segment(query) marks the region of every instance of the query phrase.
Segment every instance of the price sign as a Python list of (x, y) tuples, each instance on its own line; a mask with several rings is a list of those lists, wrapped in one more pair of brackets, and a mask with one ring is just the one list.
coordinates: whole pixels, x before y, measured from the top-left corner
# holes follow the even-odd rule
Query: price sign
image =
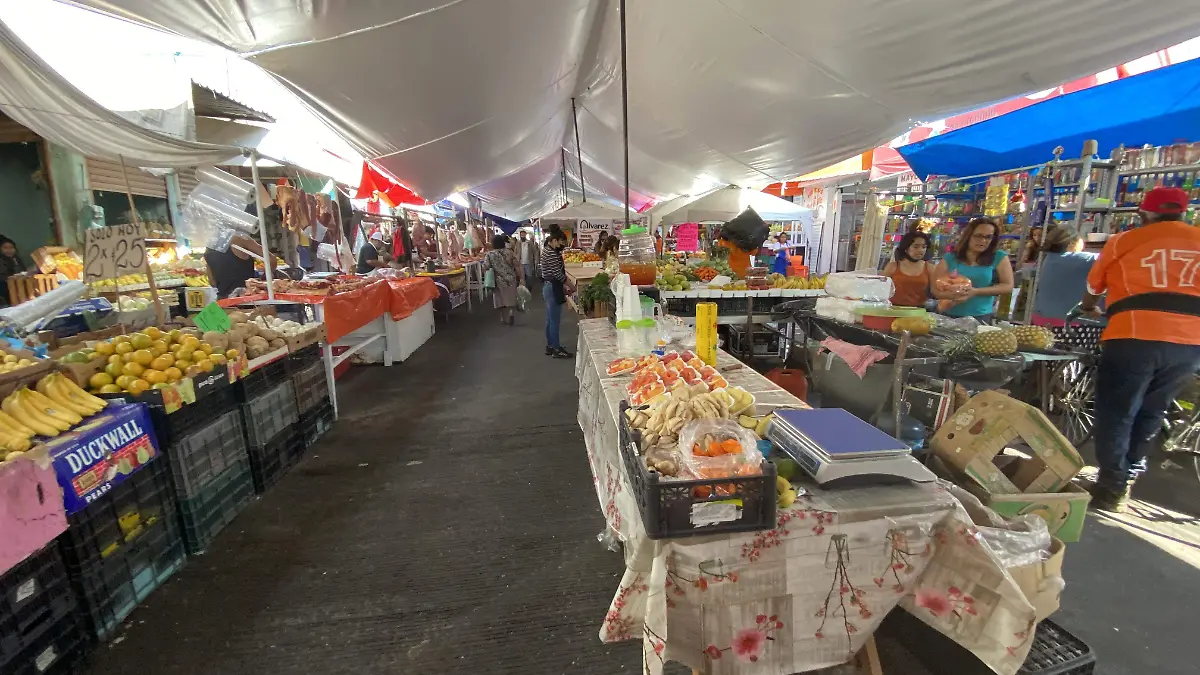
[(146, 257), (143, 227), (139, 224), (125, 224), (85, 229), (85, 250), (84, 283), (104, 279), (111, 279), (127, 274), (144, 272)]
[(675, 250), (681, 252), (694, 252), (698, 250), (699, 243), (697, 223), (685, 223), (678, 226), (675, 231), (676, 243)]
[(1007, 214), (1008, 203), (1009, 187), (1007, 183), (996, 185), (989, 185), (986, 190), (984, 208), (984, 215), (991, 217), (998, 217)]
[(215, 303), (211, 303), (198, 313), (193, 320), (196, 326), (201, 330), (205, 332), (215, 332), (224, 333), (228, 331), (231, 325), (229, 317), (221, 307)]

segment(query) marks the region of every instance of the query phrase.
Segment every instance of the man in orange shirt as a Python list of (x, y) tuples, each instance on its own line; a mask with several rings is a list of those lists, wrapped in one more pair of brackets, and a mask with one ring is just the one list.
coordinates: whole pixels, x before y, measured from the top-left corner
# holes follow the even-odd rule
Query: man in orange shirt
[(1133, 482), (1146, 468), (1146, 444), (1160, 429), (1169, 404), (1200, 364), (1200, 229), (1181, 221), (1190, 199), (1182, 189), (1159, 187), (1148, 192), (1139, 208), (1142, 226), (1110, 238), (1090, 271), (1081, 310), (1098, 315), (1098, 297), (1106, 293), (1108, 324), (1102, 335), (1102, 350), (1097, 371), (1095, 444), (1100, 476), (1091, 491), (1095, 508), (1118, 512), (1125, 509)]

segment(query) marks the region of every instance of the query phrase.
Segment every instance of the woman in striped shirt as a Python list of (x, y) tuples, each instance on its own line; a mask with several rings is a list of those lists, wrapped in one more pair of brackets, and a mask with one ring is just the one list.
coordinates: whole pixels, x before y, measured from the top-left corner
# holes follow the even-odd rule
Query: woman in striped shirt
[(565, 269), (562, 252), (568, 242), (566, 234), (556, 225), (551, 225), (550, 232), (542, 251), (540, 260), (542, 277), (545, 282), (542, 291), (546, 306), (546, 345), (545, 354), (557, 358), (572, 358), (574, 355), (562, 348), (559, 339), (562, 310), (562, 306), (565, 302), (567, 293), (571, 292)]

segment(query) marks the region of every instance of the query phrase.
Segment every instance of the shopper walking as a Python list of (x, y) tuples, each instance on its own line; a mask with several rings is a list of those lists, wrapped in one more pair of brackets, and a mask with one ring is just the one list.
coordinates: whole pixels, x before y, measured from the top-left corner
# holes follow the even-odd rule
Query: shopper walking
[[(973, 317), (985, 323), (993, 321), (996, 304), (996, 297), (1011, 292), (1014, 286), (1013, 267), (1005, 251), (999, 250), (999, 230), (992, 220), (987, 218), (977, 218), (970, 221), (964, 228), (956, 244), (955, 251), (946, 255), (935, 270), (935, 283), (933, 291), (935, 297), (953, 303), (944, 313), (953, 317)], [(970, 282), (970, 287), (961, 287), (957, 290), (942, 291), (938, 284), (953, 276), (964, 277)]]
[(540, 251), (536, 242), (531, 238), (525, 230), (521, 230), (519, 234), (519, 240), (517, 244), (518, 255), (524, 275), (524, 282), (527, 288), (531, 289), (534, 282), (537, 264), (540, 255)]
[(1139, 208), (1142, 227), (1110, 237), (1090, 272), (1080, 309), (1097, 316), (1099, 295), (1107, 293), (1107, 325), (1101, 337), (1102, 347), (1097, 373), (1095, 450), (1100, 475), (1091, 490), (1093, 507), (1118, 513), (1125, 510), (1134, 480), (1146, 469), (1146, 445), (1160, 429), (1169, 404), (1200, 366), (1200, 288), (1195, 284), (1200, 256), (1200, 229), (1181, 221), (1189, 203), (1189, 194), (1182, 189), (1159, 187), (1148, 192)]
[(499, 309), (502, 325), (511, 325), (515, 323), (514, 311), (517, 306), (517, 287), (523, 280), (523, 274), (517, 264), (515, 252), (508, 247), (509, 236), (501, 234), (493, 237), (492, 250), (486, 254), (483, 264), (484, 271), (491, 271), (494, 282), (493, 299), (495, 308)]
[(545, 354), (557, 358), (572, 358), (573, 354), (563, 349), (560, 343), (560, 332), (562, 307), (570, 290), (562, 253), (568, 242), (566, 234), (556, 225), (551, 225), (540, 259), (542, 277), (544, 281), (542, 292), (546, 305), (546, 343)]
[(896, 248), (893, 261), (888, 262), (881, 274), (892, 279), (894, 288), (891, 303), (897, 306), (924, 308), (930, 295), (932, 265), (924, 260), (930, 245), (929, 235), (914, 228), (902, 237)]

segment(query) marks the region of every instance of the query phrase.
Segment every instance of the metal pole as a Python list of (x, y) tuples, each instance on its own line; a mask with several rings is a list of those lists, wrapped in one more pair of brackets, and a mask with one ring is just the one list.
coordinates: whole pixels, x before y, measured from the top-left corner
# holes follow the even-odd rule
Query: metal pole
[[(582, 156), (575, 98), (573, 96), (571, 100), (572, 106), (572, 112), (576, 145), (576, 149), (579, 166), (581, 188), (582, 202), (586, 203), (586, 190), (584, 177)], [(624, 21), (622, 13), (622, 44), (624, 44)], [(622, 48), (622, 64), (624, 64), (624, 48)], [(564, 160), (564, 172), (565, 170), (565, 158)], [(623, 0), (622, 1), (622, 11), (623, 13)]]
[(251, 149), (250, 154), (254, 199), (258, 221), (260, 244), (262, 248), (268, 300), (274, 300), (272, 264), (273, 260), (267, 241), (265, 214), (265, 206), (260, 203), (258, 190), (262, 189), (259, 177), (258, 162), (258, 152)]
[[(621, 0), (619, 9), (620, 15), (621, 69), (622, 101), (624, 156), (624, 197), (625, 227), (629, 227), (630, 217), (629, 195), (630, 191), (629, 182), (629, 124), (628, 101), (627, 61), (626, 0)], [(576, 123), (576, 131), (578, 134), (578, 127)]]
[(560, 146), (561, 160), (561, 172), (562, 194), (564, 205), (568, 202), (568, 197), (566, 171), (566, 163), (565, 148)]

